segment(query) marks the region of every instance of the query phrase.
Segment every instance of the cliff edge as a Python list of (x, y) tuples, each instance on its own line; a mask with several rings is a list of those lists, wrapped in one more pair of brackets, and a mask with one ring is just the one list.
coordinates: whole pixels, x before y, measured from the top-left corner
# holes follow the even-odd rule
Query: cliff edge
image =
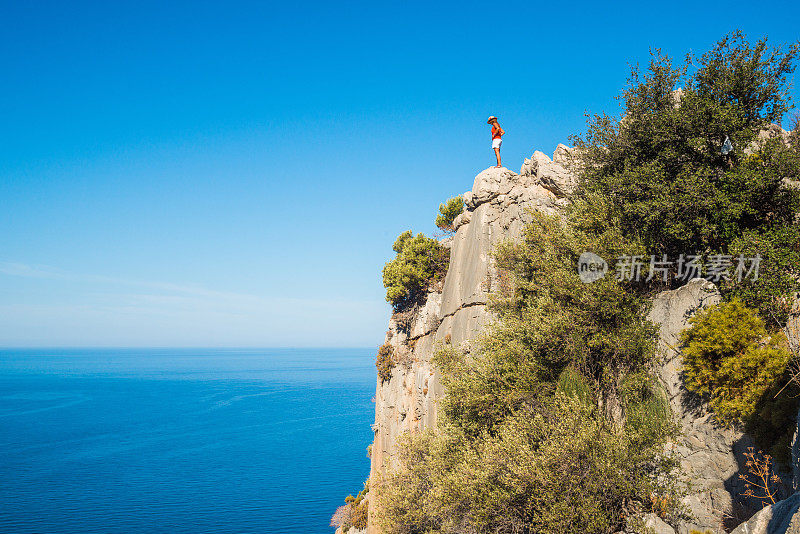
[(446, 339), (454, 345), (468, 349), (470, 342), (480, 335), (490, 318), (486, 308), (488, 295), (497, 282), (497, 273), (492, 261), (492, 251), (502, 240), (518, 238), (529, 217), (529, 209), (552, 214), (565, 204), (565, 194), (572, 185), (571, 176), (557, 159), (569, 153), (567, 146), (559, 145), (554, 161), (539, 152), (533, 165), (529, 159), (518, 174), (504, 168), (488, 168), (475, 177), (472, 190), (463, 194), (466, 210), (454, 220), (454, 235), (443, 242), (450, 248), (450, 263), (441, 291), (430, 291), (422, 304), (392, 316), (385, 340), (406, 364), (396, 365), (388, 382), (377, 378), (375, 404), (374, 442), (371, 456), (371, 481), (395, 465), (395, 441), (402, 432), (427, 428), (436, 424), (436, 401), (442, 394), (438, 373), (430, 361), (438, 344)]
[[(449, 267), (440, 290), (429, 290), (423, 302), (391, 316), (385, 340), (393, 349), (399, 363), (393, 368), (390, 380), (377, 379), (375, 400), (374, 441), (372, 446), (370, 481), (373, 496), (378, 482), (387, 471), (397, 466), (396, 440), (405, 431), (417, 431), (435, 426), (437, 419), (437, 401), (443, 394), (439, 373), (431, 361), (437, 347), (446, 342), (466, 351), (493, 320), (487, 308), (488, 296), (501, 280), (491, 255), (500, 242), (519, 239), (533, 211), (557, 215), (566, 204), (577, 180), (571, 171), (573, 150), (560, 144), (551, 158), (538, 151), (525, 161), (518, 174), (505, 168), (488, 168), (475, 177), (472, 189), (463, 194), (465, 211), (454, 220), (454, 235), (441, 242), (451, 250)], [(735, 520), (746, 504), (740, 501), (741, 483), (738, 477), (744, 467), (743, 452), (753, 442), (744, 433), (718, 427), (706, 406), (687, 395), (681, 379), (682, 358), (676, 347), (679, 333), (688, 325), (689, 318), (702, 308), (719, 302), (720, 296), (714, 283), (698, 278), (677, 289), (656, 295), (649, 318), (660, 327), (657, 373), (667, 393), (674, 416), (683, 433), (674, 445), (684, 471), (693, 486), (683, 502), (694, 517), (673, 527), (663, 524), (663, 531), (687, 534), (693, 530), (720, 532), (726, 522)], [(379, 534), (370, 508), (368, 534)]]

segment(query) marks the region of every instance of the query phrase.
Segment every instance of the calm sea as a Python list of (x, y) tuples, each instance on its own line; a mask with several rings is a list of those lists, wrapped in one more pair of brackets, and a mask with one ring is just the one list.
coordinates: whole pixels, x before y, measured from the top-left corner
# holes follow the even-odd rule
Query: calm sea
[(358, 493), (370, 470), (365, 448), (371, 443), (375, 378), (374, 349), (206, 350), (69, 350), (0, 350), (0, 532), (29, 533), (215, 532), (230, 533), (331, 533), (330, 516), (348, 493)]

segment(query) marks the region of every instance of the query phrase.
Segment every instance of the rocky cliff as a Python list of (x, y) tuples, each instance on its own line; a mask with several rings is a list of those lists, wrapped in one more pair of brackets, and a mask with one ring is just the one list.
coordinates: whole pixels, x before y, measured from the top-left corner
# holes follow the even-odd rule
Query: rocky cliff
[[(683, 501), (695, 519), (680, 523), (677, 527), (678, 534), (688, 534), (693, 530), (718, 532), (720, 527), (741, 521), (747, 514), (747, 503), (740, 500), (739, 495), (745, 490), (738, 476), (745, 461), (743, 454), (753, 443), (747, 436), (736, 430), (722, 428), (715, 424), (706, 406), (693, 398), (685, 388), (681, 379), (682, 359), (677, 347), (679, 334), (688, 326), (688, 320), (703, 307), (719, 303), (720, 295), (713, 283), (698, 277), (678, 289), (662, 292), (654, 300), (649, 319), (660, 326), (658, 374), (668, 394), (671, 409), (679, 424), (681, 434), (674, 446), (680, 460), (683, 471), (692, 485), (691, 492)], [(663, 528), (662, 534), (676, 532), (671, 528)]]
[(545, 188), (541, 183), (539, 176), (551, 169), (564, 173), (563, 167), (547, 158), (550, 164), (535, 170), (524, 167), (521, 175), (504, 168), (490, 168), (475, 176), (473, 189), (463, 194), (466, 210), (455, 219), (455, 234), (443, 242), (450, 248), (450, 265), (441, 291), (429, 292), (423, 304), (391, 318), (385, 341), (411, 365), (395, 367), (389, 382), (378, 381), (376, 388), (375, 442), (372, 451), (372, 470), (378, 473), (391, 463), (395, 439), (403, 430), (419, 429), (436, 424), (435, 400), (441, 395), (437, 372), (430, 362), (435, 346), (447, 337), (454, 345), (465, 346), (479, 334), (489, 319), (486, 310), (487, 297), (498, 277), (491, 260), (492, 251), (501, 240), (518, 238), (531, 208), (553, 214), (564, 201), (557, 187)]
[[(450, 264), (441, 291), (430, 291), (423, 304), (392, 317), (385, 339), (406, 364), (396, 366), (389, 381), (376, 380), (374, 439), (371, 456), (371, 480), (375, 481), (390, 467), (395, 466), (395, 441), (402, 432), (430, 427), (436, 424), (436, 400), (443, 394), (438, 373), (431, 360), (436, 347), (447, 339), (455, 346), (467, 349), (491, 319), (486, 309), (488, 295), (499, 279), (492, 261), (492, 250), (503, 240), (518, 239), (532, 209), (554, 214), (566, 201), (565, 197), (574, 182), (565, 167), (570, 149), (560, 144), (553, 159), (539, 152), (525, 162), (519, 174), (504, 168), (488, 168), (475, 177), (472, 190), (464, 193), (465, 210), (454, 222), (455, 234), (443, 242), (450, 248)], [(377, 531), (371, 526), (370, 533)]]
[[(436, 402), (443, 394), (438, 372), (431, 360), (437, 346), (446, 341), (466, 350), (493, 319), (487, 309), (487, 297), (500, 281), (491, 254), (500, 241), (518, 239), (532, 209), (554, 214), (566, 204), (575, 182), (573, 174), (569, 172), (571, 149), (560, 144), (551, 158), (538, 151), (523, 163), (519, 175), (505, 168), (488, 168), (475, 177), (472, 190), (463, 194), (466, 210), (454, 220), (455, 234), (442, 242), (450, 248), (450, 264), (441, 290), (429, 292), (423, 304), (392, 316), (385, 339), (403, 364), (395, 366), (389, 381), (376, 380), (374, 442), (372, 447), (370, 481), (374, 485), (388, 469), (396, 466), (396, 440), (404, 431), (414, 431), (434, 426), (437, 418)], [(681, 359), (676, 347), (678, 334), (687, 326), (689, 318), (701, 308), (719, 301), (719, 295), (714, 285), (702, 279), (695, 279), (684, 287), (658, 294), (649, 318), (660, 325), (659, 364), (658, 371), (683, 434), (674, 446), (692, 483), (692, 489), (685, 502), (695, 519), (672, 527), (665, 524), (663, 532), (687, 534), (693, 529), (718, 531), (726, 521), (740, 522), (743, 504), (736, 501), (741, 490), (738, 475), (743, 465), (742, 454), (751, 441), (739, 432), (719, 428), (703, 405), (691, 398), (683, 387), (680, 375)], [(369, 534), (377, 534), (378, 530), (370, 521)]]

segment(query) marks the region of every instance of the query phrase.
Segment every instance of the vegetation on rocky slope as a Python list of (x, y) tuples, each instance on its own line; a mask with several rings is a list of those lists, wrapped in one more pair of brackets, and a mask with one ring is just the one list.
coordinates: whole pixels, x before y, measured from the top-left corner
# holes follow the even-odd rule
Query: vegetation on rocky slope
[(736, 299), (701, 311), (689, 321), (693, 325), (682, 334), (684, 366), (684, 377), (687, 388), (710, 398), (710, 404), (722, 424), (743, 423), (754, 415), (757, 402), (764, 394), (785, 372), (790, 356), (782, 344), (781, 334), (768, 336), (763, 323), (754, 312)]
[(439, 408), (440, 428), (407, 437), (401, 447), (401, 467), (384, 482), (376, 510), (383, 529), (388, 532), (610, 532), (624, 520), (626, 506), (657, 508), (664, 514), (675, 513), (678, 490), (671, 475), (676, 464), (664, 448), (674, 431), (660, 387), (646, 375), (654, 356), (655, 327), (643, 318), (648, 300), (610, 277), (589, 285), (581, 282), (575, 267), (580, 250), (587, 246), (603, 255), (638, 252), (640, 246), (627, 242), (615, 227), (607, 227), (599, 234), (586, 234), (553, 217), (537, 215), (520, 243), (507, 245), (498, 252), (498, 264), (514, 282), (494, 296), (492, 307), (500, 320), (470, 355), (446, 345), (435, 356), (446, 392)]
[(460, 195), (449, 199), (444, 203), (440, 204), (439, 209), (439, 213), (436, 218), (435, 221), (436, 226), (447, 233), (453, 233), (453, 225), (455, 218), (463, 212), (464, 206), (464, 200)]
[(348, 495), (345, 499), (345, 504), (337, 509), (331, 519), (330, 525), (341, 529), (342, 534), (346, 534), (351, 528), (361, 530), (367, 528), (368, 516), (368, 503), (369, 479), (364, 483), (364, 487), (356, 496)]
[(392, 375), (392, 370), (395, 365), (393, 348), (390, 343), (385, 343), (378, 348), (376, 359), (376, 366), (379, 378), (380, 378), (382, 383), (390, 380)]
[(719, 423), (726, 426), (737, 426), (744, 429), (755, 438), (757, 444), (775, 458), (784, 463), (789, 460), (791, 440), (794, 434), (800, 394), (800, 387), (792, 380), (790, 366), (792, 355), (783, 332), (778, 330), (768, 331), (754, 309), (747, 308), (737, 298), (702, 311), (690, 320), (692, 326), (682, 334), (682, 350), (684, 361), (684, 376), (686, 387), (707, 400)]
[[(800, 191), (796, 186), (800, 171), (800, 133), (796, 129), (787, 136), (776, 126), (793, 106), (788, 91), (788, 77), (795, 71), (798, 43), (782, 49), (769, 47), (765, 38), (751, 45), (738, 31), (721, 39), (711, 51), (678, 65), (657, 51), (645, 73), (634, 68), (628, 88), (620, 96), (626, 111), (620, 122), (602, 114), (591, 119), (586, 135), (573, 138), (583, 158), (580, 184), (570, 212), (579, 227), (592, 231), (610, 220), (616, 222), (626, 239), (639, 241), (647, 252), (643, 257), (674, 260), (661, 287), (644, 285), (642, 292), (678, 286), (689, 278), (677, 259), (698, 256), (705, 277), (717, 266), (717, 275), (708, 277), (718, 285), (727, 304), (697, 320), (684, 345), (689, 383), (715, 410), (718, 422), (745, 426), (778, 459), (788, 458), (788, 429), (798, 410), (797, 385), (785, 387), (791, 378), (788, 353), (773, 340), (770, 348), (744, 348), (731, 359), (721, 357), (701, 339), (710, 329), (723, 339), (717, 343), (755, 343), (780, 338), (779, 330), (786, 325), (794, 296), (800, 288)], [(738, 258), (759, 258), (757, 277), (737, 274)], [(731, 321), (732, 314), (748, 324), (759, 321), (757, 340)], [(698, 374), (703, 367), (713, 370), (714, 382), (703, 381)], [(733, 301), (757, 311), (756, 317)]]
[[(446, 344), (435, 356), (446, 392), (440, 405), (438, 428), (402, 437), (399, 467), (378, 484), (374, 518), (384, 532), (411, 534), (496, 532), (607, 533), (618, 531), (632, 513), (649, 510), (668, 520), (682, 514), (676, 462), (666, 446), (676, 435), (663, 390), (654, 376), (656, 329), (645, 319), (653, 292), (686, 282), (675, 265), (658, 284), (607, 276), (591, 284), (582, 283), (574, 266), (584, 250), (609, 259), (625, 256), (732, 255), (757, 251), (765, 262), (760, 278), (743, 283), (720, 276), (726, 304), (699, 316), (684, 338), (688, 379), (699, 394), (707, 396), (721, 421), (746, 424), (763, 413), (786, 376), (787, 354), (770, 339), (787, 316), (778, 314), (798, 287), (800, 256), (797, 222), (800, 195), (785, 182), (800, 177), (800, 153), (797, 142), (787, 146), (781, 138), (751, 146), (762, 128), (779, 121), (791, 106), (786, 86), (799, 48), (770, 49), (764, 40), (752, 44), (736, 32), (722, 39), (710, 52), (678, 66), (657, 51), (645, 73), (635, 69), (621, 100), (625, 110), (621, 121), (603, 114), (592, 119), (585, 135), (575, 139), (581, 159), (579, 187), (562, 219), (536, 215), (519, 243), (502, 246), (495, 257), (506, 281), (491, 299), (497, 322), (468, 353)], [(409, 290), (395, 293), (408, 299)]]
[(392, 304), (396, 311), (419, 300), (430, 285), (434, 282), (444, 277), (449, 263), (449, 250), (444, 247), (435, 239), (427, 237), (420, 233), (415, 236), (410, 230), (399, 235), (392, 247), (397, 256), (383, 267), (383, 283), (386, 290), (386, 300)]

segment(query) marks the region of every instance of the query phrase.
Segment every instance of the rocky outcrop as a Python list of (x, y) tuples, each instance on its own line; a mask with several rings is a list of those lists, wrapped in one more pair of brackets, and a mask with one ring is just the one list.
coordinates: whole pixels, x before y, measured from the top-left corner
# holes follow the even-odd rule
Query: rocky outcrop
[(747, 521), (733, 530), (731, 534), (800, 534), (800, 498), (800, 492), (793, 495), (773, 505), (767, 506), (757, 513)]
[(758, 151), (768, 141), (775, 139), (781, 140), (784, 144), (789, 145), (791, 138), (791, 134), (776, 124), (771, 124), (764, 129), (759, 131), (755, 139), (746, 146), (743, 151), (744, 155), (749, 155)]
[(520, 171), (520, 175), (526, 178), (550, 191), (559, 198), (563, 198), (569, 195), (574, 189), (576, 182), (575, 176), (570, 168), (573, 164), (573, 149), (559, 143), (554, 153), (552, 161), (546, 154), (536, 150), (530, 159), (525, 159)]
[[(567, 202), (542, 185), (537, 176), (517, 174), (505, 168), (488, 168), (476, 176), (471, 190), (463, 194), (466, 210), (454, 220), (454, 235), (445, 242), (450, 248), (450, 264), (441, 291), (430, 291), (422, 305), (395, 315), (391, 318), (386, 340), (405, 363), (394, 367), (390, 380), (376, 383), (374, 439), (371, 456), (371, 481), (377, 481), (387, 468), (396, 466), (395, 441), (404, 431), (428, 428), (436, 424), (436, 401), (443, 393), (438, 372), (431, 360), (437, 347), (446, 341), (466, 350), (483, 331), (490, 319), (486, 306), (489, 292), (498, 285), (498, 274), (491, 255), (500, 242), (518, 238), (530, 216), (530, 209), (553, 214)], [(377, 532), (371, 525), (370, 532)]]
[[(483, 333), (492, 318), (487, 308), (488, 294), (501, 283), (491, 255), (500, 242), (519, 238), (532, 210), (555, 214), (566, 202), (576, 183), (570, 171), (572, 150), (560, 144), (552, 159), (540, 152), (525, 160), (519, 175), (505, 168), (488, 168), (476, 176), (471, 190), (464, 193), (465, 211), (454, 220), (454, 235), (443, 242), (450, 250), (450, 265), (441, 289), (429, 292), (423, 304), (392, 316), (385, 341), (393, 347), (399, 361), (388, 381), (376, 381), (374, 440), (372, 448), (370, 482), (375, 485), (390, 468), (396, 467), (396, 440), (404, 432), (434, 427), (437, 417), (436, 403), (443, 393), (439, 373), (431, 361), (437, 347), (446, 342), (469, 351), (471, 343)], [(752, 442), (736, 430), (720, 428), (704, 405), (685, 390), (681, 377), (682, 359), (677, 347), (680, 332), (687, 327), (689, 318), (703, 307), (719, 302), (720, 297), (714, 285), (703, 279), (695, 279), (679, 289), (663, 292), (656, 296), (649, 316), (660, 328), (658, 373), (683, 434), (673, 445), (692, 486), (684, 502), (694, 519), (674, 526), (667, 525), (654, 516), (647, 518), (657, 532), (665, 534), (689, 534), (692, 529), (717, 532), (726, 521), (735, 522), (744, 509), (738, 498), (742, 490), (738, 476), (744, 463), (741, 455)], [(368, 534), (378, 534), (371, 522)]]
[(723, 523), (723, 519), (734, 516), (735, 501), (742, 489), (738, 477), (741, 454), (750, 443), (741, 432), (717, 426), (706, 406), (695, 398), (685, 389), (681, 376), (682, 358), (678, 349), (680, 332), (686, 328), (691, 317), (702, 308), (720, 302), (720, 296), (715, 286), (709, 281), (698, 278), (677, 289), (660, 293), (654, 299), (649, 318), (660, 326), (658, 353), (659, 360), (658, 373), (667, 393), (672, 411), (675, 415), (682, 434), (674, 445), (683, 470), (692, 484), (691, 493), (684, 498), (684, 503), (694, 518), (693, 522), (679, 525), (678, 533), (687, 534), (692, 528), (701, 531), (708, 529), (715, 531)]
[(642, 519), (643, 526), (647, 529), (651, 529), (653, 534), (675, 534), (675, 529), (665, 522), (654, 513), (650, 513), (645, 515)]

